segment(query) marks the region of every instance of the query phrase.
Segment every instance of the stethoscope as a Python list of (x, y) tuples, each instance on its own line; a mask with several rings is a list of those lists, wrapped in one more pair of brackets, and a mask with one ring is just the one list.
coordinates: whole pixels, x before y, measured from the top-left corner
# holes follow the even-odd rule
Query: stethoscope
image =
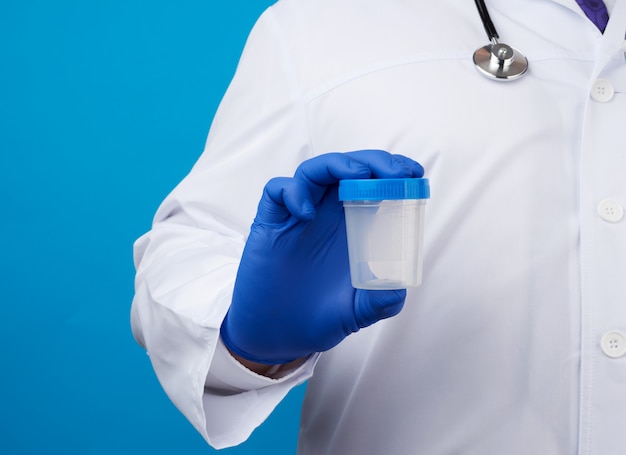
[(476, 50), (473, 55), (473, 61), (477, 68), (482, 74), (490, 79), (500, 81), (511, 81), (519, 78), (527, 72), (528, 68), (528, 60), (522, 53), (508, 45), (498, 42), (499, 36), (487, 10), (484, 0), (474, 0), (481, 18), (484, 28), (491, 43)]

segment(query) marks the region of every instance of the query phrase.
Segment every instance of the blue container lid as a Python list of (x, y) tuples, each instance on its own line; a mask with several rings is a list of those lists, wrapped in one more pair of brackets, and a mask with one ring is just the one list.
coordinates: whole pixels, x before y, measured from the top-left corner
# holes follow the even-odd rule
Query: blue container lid
[(393, 178), (391, 179), (348, 179), (339, 181), (339, 200), (391, 200), (414, 199), (426, 199), (430, 198), (429, 179), (421, 178)]

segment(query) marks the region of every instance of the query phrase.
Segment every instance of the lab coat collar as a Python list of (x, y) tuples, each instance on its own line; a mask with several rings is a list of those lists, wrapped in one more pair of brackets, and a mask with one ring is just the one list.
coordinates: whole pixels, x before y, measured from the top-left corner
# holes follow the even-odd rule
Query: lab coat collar
[[(624, 48), (626, 32), (626, 0), (617, 0), (610, 15), (606, 30), (602, 35), (598, 30), (598, 50), (596, 62), (596, 66), (594, 69), (594, 77), (598, 76), (607, 63), (617, 55), (620, 55)], [(545, 0), (557, 3), (571, 10), (577, 14), (586, 18), (585, 14), (575, 0)]]
[[(583, 12), (581, 8), (575, 0), (547, 0), (561, 5), (568, 8), (581, 16), (585, 17), (585, 13)], [(616, 0), (615, 5), (612, 12), (611, 11), (609, 23), (610, 24), (612, 18), (619, 12), (620, 8), (623, 9), (625, 5), (626, 0)]]
[(617, 55), (624, 57), (624, 47), (626, 43), (626, 0), (617, 0), (610, 16), (608, 24), (599, 44), (598, 57), (596, 61), (596, 66), (594, 72), (597, 77), (607, 63)]

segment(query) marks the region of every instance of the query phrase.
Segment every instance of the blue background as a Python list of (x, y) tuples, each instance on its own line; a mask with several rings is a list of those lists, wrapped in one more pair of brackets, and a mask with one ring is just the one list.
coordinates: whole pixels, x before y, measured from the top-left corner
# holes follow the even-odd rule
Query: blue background
[[(132, 242), (148, 229), (157, 205), (187, 172), (201, 153), (213, 114), (233, 74), (246, 37), (255, 20), (272, 0), (107, 0), (1, 0), (0, 5), (0, 435), (0, 454), (215, 454), (163, 394), (146, 355), (133, 339), (129, 327), (129, 308), (133, 293)], [(220, 454), (294, 454), (303, 387), (297, 388), (248, 442)]]

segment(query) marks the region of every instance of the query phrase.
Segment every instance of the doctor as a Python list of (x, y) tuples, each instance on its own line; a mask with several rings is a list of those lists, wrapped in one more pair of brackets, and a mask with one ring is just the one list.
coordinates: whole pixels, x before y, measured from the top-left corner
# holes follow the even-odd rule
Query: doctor
[[(309, 380), (301, 421), (299, 454), (626, 454), (626, 220), (626, 61), (624, 55), (626, 0), (606, 1), (610, 18), (603, 33), (573, 0), (487, 0), (486, 7), (500, 38), (487, 37), (475, 3), (469, 0), (281, 0), (263, 14), (251, 33), (236, 74), (215, 117), (204, 152), (192, 170), (159, 207), (152, 230), (135, 243), (136, 295), (131, 309), (134, 337), (147, 349), (158, 378), (171, 399), (212, 446), (222, 448), (243, 442), (293, 386)], [(432, 197), (427, 207), (423, 285), (407, 291), (356, 291), (349, 286), (341, 210), (335, 192), (338, 178), (422, 176), (430, 178)], [(477, 70), (472, 57), (477, 47), (504, 42), (528, 58), (528, 71), (512, 81), (492, 80)], [(597, 1), (589, 15), (606, 15)]]

